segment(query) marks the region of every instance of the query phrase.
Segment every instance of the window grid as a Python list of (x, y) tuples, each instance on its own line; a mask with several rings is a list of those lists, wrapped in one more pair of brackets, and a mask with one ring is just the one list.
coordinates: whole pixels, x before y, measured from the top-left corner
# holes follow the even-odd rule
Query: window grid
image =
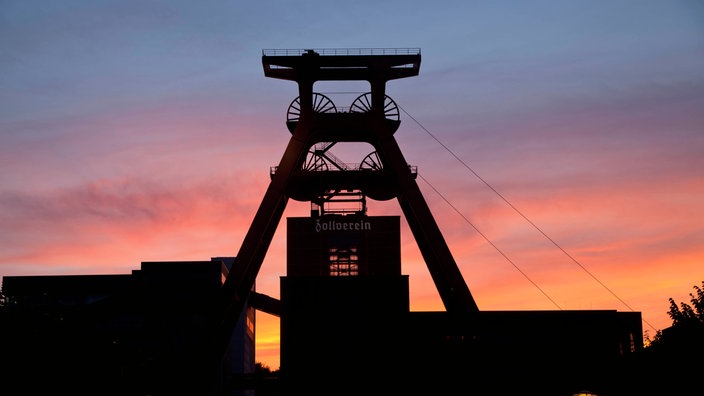
[(345, 248), (331, 247), (329, 250), (329, 276), (359, 276), (359, 259), (356, 247)]

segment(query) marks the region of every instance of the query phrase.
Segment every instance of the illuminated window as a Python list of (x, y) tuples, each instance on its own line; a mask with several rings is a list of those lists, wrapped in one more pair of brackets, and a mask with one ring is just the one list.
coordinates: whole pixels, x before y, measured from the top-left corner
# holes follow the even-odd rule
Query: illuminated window
[(630, 348), (630, 352), (635, 352), (636, 348), (635, 346), (635, 342), (633, 333), (629, 333)]
[(331, 247), (329, 250), (329, 276), (359, 276), (359, 260), (356, 247), (343, 248), (335, 247)]

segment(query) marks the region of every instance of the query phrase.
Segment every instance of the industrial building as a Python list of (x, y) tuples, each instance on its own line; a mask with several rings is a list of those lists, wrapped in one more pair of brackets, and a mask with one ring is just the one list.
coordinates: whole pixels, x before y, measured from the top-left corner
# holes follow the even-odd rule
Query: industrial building
[(232, 374), (253, 373), (255, 364), (254, 344), (255, 310), (249, 306), (240, 315), (218, 370), (205, 373), (213, 366), (204, 364), (207, 340), (212, 339), (212, 328), (219, 319), (222, 282), (234, 260), (230, 258), (214, 258), (209, 261), (146, 262), (130, 274), (27, 276), (4, 276), (2, 283), (2, 293), (6, 301), (0, 313), (3, 386), (24, 395), (60, 393), (102, 395), (180, 394), (194, 387), (203, 390), (202, 377), (206, 376), (213, 391), (225, 395), (246, 395), (242, 390), (222, 391)]

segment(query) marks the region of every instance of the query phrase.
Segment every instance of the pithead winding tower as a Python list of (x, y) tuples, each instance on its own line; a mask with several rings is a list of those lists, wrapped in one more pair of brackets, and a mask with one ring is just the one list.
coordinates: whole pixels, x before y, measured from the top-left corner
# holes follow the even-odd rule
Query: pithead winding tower
[[(298, 84), (299, 96), (290, 104), (287, 115), (287, 126), (292, 136), (278, 166), (272, 171), (270, 184), (237, 255), (237, 264), (229, 274), (223, 286), (226, 306), (221, 325), (221, 339), (225, 342), (243, 308), (289, 199), (309, 201), (323, 212), (325, 203), (352, 194), (377, 200), (397, 199), (448, 313), (471, 314), (478, 312), (478, 308), (416, 182), (416, 171), (406, 161), (394, 137), (400, 123), (398, 106), (386, 93), (387, 81), (418, 75), (421, 61), (420, 48), (382, 49), (277, 50), (264, 50), (262, 56), (265, 77), (294, 81)], [(356, 98), (346, 109), (339, 108), (326, 96), (312, 89), (317, 81), (355, 81), (368, 81), (370, 90)], [(370, 144), (375, 150), (366, 157), (358, 167), (350, 168), (339, 165), (326, 151), (336, 143), (359, 142)]]

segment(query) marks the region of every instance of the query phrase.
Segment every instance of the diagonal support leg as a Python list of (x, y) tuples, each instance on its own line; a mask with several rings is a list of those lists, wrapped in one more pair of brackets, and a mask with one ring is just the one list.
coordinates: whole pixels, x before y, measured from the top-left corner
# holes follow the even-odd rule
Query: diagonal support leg
[(288, 200), (286, 190), (294, 170), (299, 168), (307, 153), (309, 146), (292, 136), (261, 203), (236, 257), (235, 264), (226, 279), (222, 288), (224, 309), (218, 328), (218, 340), (217, 351), (224, 354), (235, 326), (244, 308), (246, 300), (255, 283), (256, 278), (287, 204)]
[(377, 147), (385, 168), (393, 171), (397, 178), (400, 188), (398, 200), (445, 307), (448, 313), (474, 313), (480, 311), (466, 283), (422, 194), (411, 172), (395, 139), (389, 134), (377, 141)]

